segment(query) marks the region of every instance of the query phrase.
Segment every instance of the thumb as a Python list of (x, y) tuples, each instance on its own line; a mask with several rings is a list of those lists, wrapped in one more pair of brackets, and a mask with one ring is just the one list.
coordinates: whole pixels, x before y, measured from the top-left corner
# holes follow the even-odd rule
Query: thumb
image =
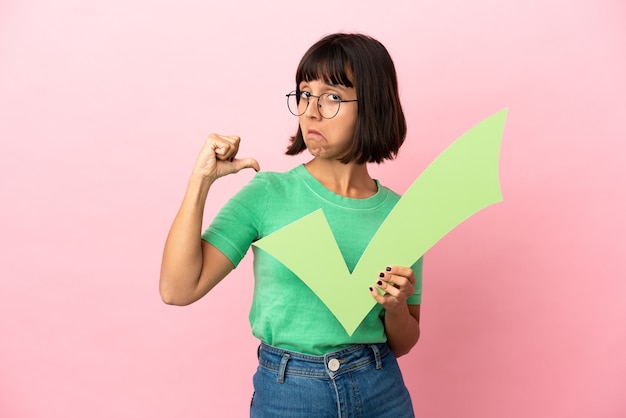
[(234, 159), (232, 162), (236, 171), (237, 172), (243, 169), (247, 168), (251, 168), (258, 172), (259, 170), (260, 172), (260, 166), (258, 162), (254, 159), (252, 158), (245, 158), (243, 159)]

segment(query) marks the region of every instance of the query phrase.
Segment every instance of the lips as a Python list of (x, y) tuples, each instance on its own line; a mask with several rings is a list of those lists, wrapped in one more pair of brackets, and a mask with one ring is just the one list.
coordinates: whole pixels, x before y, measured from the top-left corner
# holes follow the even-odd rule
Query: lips
[(323, 135), (318, 131), (313, 129), (309, 129), (307, 132), (306, 138), (309, 139), (325, 139)]

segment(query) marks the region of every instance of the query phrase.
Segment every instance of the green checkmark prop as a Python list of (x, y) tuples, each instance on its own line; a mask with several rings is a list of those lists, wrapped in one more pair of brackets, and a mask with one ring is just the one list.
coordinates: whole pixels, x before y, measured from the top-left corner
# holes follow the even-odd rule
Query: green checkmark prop
[[(322, 210), (318, 210), (252, 244), (267, 252), (281, 262), (310, 287), (336, 317), (350, 336), (359, 325), (376, 303), (367, 289), (377, 280), (378, 273), (388, 265), (411, 266), (445, 235), (465, 220), (485, 207), (502, 200), (498, 175), (498, 162), (500, 146), (507, 111), (505, 109), (480, 122), (451, 145), (433, 162), (409, 188), (386, 218), (362, 255), (352, 274), (350, 274)], [(317, 257), (309, 257), (313, 252)]]

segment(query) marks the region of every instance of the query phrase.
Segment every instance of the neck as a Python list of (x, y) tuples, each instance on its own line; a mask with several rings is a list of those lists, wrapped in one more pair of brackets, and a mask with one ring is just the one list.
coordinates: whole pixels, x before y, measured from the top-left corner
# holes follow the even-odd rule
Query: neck
[(352, 163), (344, 164), (339, 161), (315, 158), (304, 165), (307, 171), (329, 190), (342, 196), (359, 199), (371, 197), (377, 192), (377, 186), (374, 180), (370, 177), (366, 164), (358, 164)]

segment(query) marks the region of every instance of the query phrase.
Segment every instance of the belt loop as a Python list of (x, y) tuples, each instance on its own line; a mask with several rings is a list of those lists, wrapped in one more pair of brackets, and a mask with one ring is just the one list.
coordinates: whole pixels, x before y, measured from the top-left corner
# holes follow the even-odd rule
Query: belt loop
[(369, 346), (372, 350), (373, 351), (376, 363), (376, 369), (378, 370), (382, 369), (382, 363), (379, 349), (377, 345), (373, 344)]
[(280, 383), (284, 383), (286, 369), (287, 363), (290, 357), (289, 353), (285, 352), (281, 360), (279, 367), (278, 373), (278, 377), (277, 381)]

